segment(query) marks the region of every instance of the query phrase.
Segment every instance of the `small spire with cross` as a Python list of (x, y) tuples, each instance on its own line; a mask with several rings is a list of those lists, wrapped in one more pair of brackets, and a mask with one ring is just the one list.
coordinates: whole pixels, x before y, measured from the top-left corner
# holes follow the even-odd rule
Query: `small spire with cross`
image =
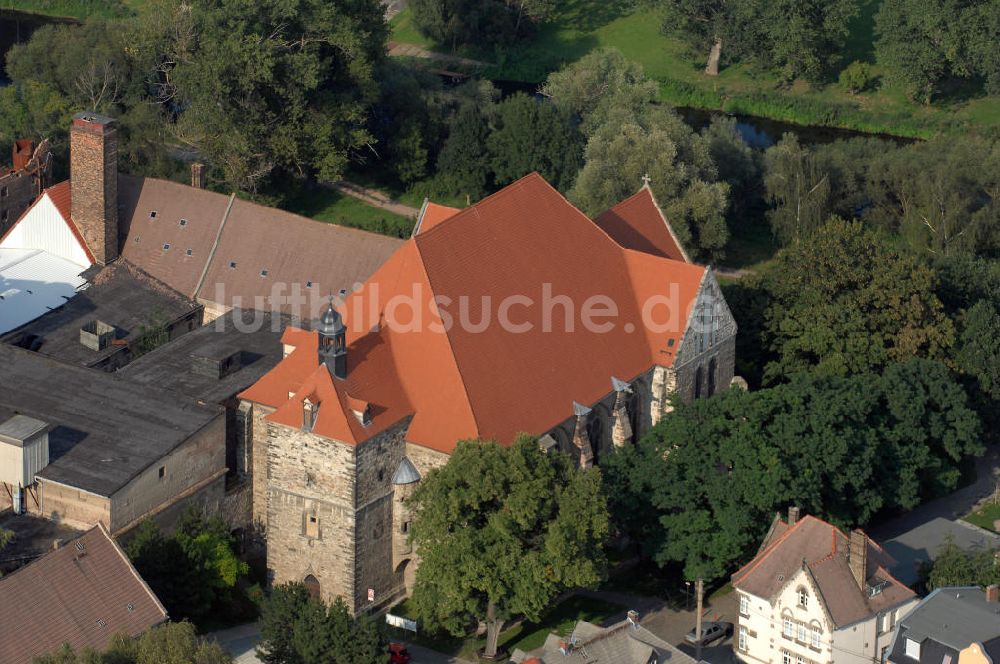
[(647, 172), (646, 175), (645, 173), (642, 178), (643, 186), (647, 187), (651, 184), (651, 179)]

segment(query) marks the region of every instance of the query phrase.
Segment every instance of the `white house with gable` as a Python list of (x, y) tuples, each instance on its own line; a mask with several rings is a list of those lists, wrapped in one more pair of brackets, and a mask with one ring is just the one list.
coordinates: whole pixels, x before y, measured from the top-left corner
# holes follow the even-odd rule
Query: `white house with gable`
[(734, 638), (734, 649), (740, 659), (751, 664), (868, 664), (885, 661), (896, 623), (917, 604), (916, 594), (889, 573), (894, 560), (859, 529), (847, 534), (830, 524), (811, 516), (799, 517), (799, 509), (789, 508), (788, 521), (777, 515), (756, 557), (731, 577), (739, 599), (739, 615)]

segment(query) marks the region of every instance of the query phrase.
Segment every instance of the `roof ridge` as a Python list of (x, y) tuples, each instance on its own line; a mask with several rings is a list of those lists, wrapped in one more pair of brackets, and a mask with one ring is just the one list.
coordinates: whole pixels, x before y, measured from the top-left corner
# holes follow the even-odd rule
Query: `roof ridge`
[(418, 234), (411, 236), (411, 240), (432, 234), (438, 229), (463, 216), (468, 212), (475, 210), (480, 205), (503, 195), (508, 195), (513, 192), (515, 188), (520, 188), (527, 180), (539, 180), (551, 187), (538, 171), (532, 171), (485, 197), (473, 204), (464, 208), (459, 208), (457, 213), (440, 222), (429, 229)]
[(780, 545), (794, 532), (798, 530), (802, 524), (811, 519), (824, 523), (823, 521), (818, 519), (807, 514), (799, 519), (794, 525), (788, 527), (786, 531), (779, 536), (765, 551), (759, 553), (749, 562), (733, 574), (734, 582), (740, 582), (735, 578), (740, 575), (744, 578), (751, 573)]

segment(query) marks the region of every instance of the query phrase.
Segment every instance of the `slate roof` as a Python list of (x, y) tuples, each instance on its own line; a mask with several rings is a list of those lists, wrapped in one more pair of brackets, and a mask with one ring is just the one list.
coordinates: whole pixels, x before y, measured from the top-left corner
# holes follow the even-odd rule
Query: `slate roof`
[(152, 386), (139, 386), (115, 375), (62, 363), (32, 352), (0, 343), (0, 423), (19, 413), (41, 420), (52, 426), (49, 433), (50, 463), (37, 476), (102, 496), (111, 496), (134, 477), (222, 414), (222, 409)]
[[(578, 622), (571, 636), (567, 638), (554, 634), (548, 635), (540, 656), (532, 656), (518, 650), (512, 654), (511, 661), (520, 664), (559, 664), (563, 662), (578, 664), (647, 664), (655, 654), (658, 664), (694, 664), (696, 660), (660, 638), (639, 624), (633, 624), (627, 619), (606, 629), (584, 621)], [(564, 643), (575, 643), (568, 654), (563, 654), (559, 648)]]
[[(270, 420), (292, 426), (301, 426), (303, 399), (315, 394), (321, 403), (314, 432), (355, 444), (412, 414), (407, 441), (449, 453), (458, 440), (479, 437), (511, 443), (520, 431), (542, 433), (572, 416), (572, 402), (595, 403), (612, 391), (611, 376), (630, 381), (656, 364), (670, 366), (706, 272), (705, 268), (621, 247), (535, 173), (409, 239), (340, 309), (348, 329), (347, 380), (336, 382), (319, 362), (315, 332), (286, 332), (287, 342), (297, 349), (241, 397), (276, 408)], [(587, 330), (580, 322), (580, 313), (587, 299), (600, 294), (613, 300), (619, 312), (610, 331)], [(645, 325), (640, 312), (645, 301), (671, 293), (676, 309), (665, 330)], [(514, 334), (493, 319), (501, 302), (512, 296), (530, 297), (536, 306), (515, 308), (512, 320), (532, 324), (532, 330)], [(577, 309), (573, 330), (566, 329), (559, 306), (547, 328), (543, 303), (547, 287), (552, 296), (567, 296)], [(321, 405), (345, 401), (348, 396), (372, 404), (372, 425), (362, 428), (354, 418)], [(401, 297), (416, 295), (421, 313), (419, 324), (391, 307)], [(460, 303), (465, 301), (468, 322), (493, 321), (480, 331), (460, 324)], [(450, 308), (433, 304), (435, 298), (453, 303)], [(399, 313), (395, 326), (385, 316)], [(456, 323), (447, 328), (445, 314)]]
[(893, 574), (903, 582), (911, 585), (920, 581), (920, 568), (926, 563), (934, 560), (944, 545), (950, 541), (964, 551), (974, 551), (986, 548), (1000, 548), (1000, 535), (960, 520), (952, 520), (941, 517), (937, 517), (891, 539), (884, 541), (883, 548), (898, 562), (892, 569)]
[(749, 563), (735, 573), (732, 578), (734, 587), (749, 594), (769, 600), (774, 598), (804, 565), (816, 584), (833, 623), (838, 628), (864, 620), (887, 608), (896, 606), (914, 597), (914, 593), (890, 574), (889, 570), (895, 561), (876, 543), (868, 538), (866, 584), (871, 587), (881, 587), (881, 591), (874, 594), (858, 587), (848, 564), (849, 539), (840, 529), (808, 514), (792, 526), (773, 527), (767, 546)]
[(975, 587), (951, 587), (936, 589), (899, 622), (890, 653), (890, 659), (895, 662), (913, 662), (905, 654), (905, 641), (907, 637), (921, 643), (920, 664), (941, 664), (944, 655), (951, 654), (953, 663), (958, 661), (958, 652), (975, 643), (982, 644), (995, 661), (1000, 654), (1000, 603), (987, 603), (984, 591)]
[(123, 633), (134, 637), (167, 620), (167, 612), (103, 526), (99, 525), (61, 547), (0, 580), (0, 660), (6, 664), (30, 664), (34, 657), (54, 652), (68, 642), (78, 653), (82, 648), (105, 649), (112, 636)]
[(617, 242), (624, 247), (684, 262), (691, 262), (655, 200), (651, 190), (647, 185), (634, 195), (597, 216), (594, 221)]

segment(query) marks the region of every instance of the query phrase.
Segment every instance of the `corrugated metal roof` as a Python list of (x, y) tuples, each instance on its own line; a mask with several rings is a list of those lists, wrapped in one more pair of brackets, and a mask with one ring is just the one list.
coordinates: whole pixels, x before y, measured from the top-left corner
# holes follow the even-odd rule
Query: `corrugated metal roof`
[(86, 282), (80, 275), (86, 268), (42, 250), (0, 249), (0, 334), (14, 329), (62, 305), (76, 293)]

